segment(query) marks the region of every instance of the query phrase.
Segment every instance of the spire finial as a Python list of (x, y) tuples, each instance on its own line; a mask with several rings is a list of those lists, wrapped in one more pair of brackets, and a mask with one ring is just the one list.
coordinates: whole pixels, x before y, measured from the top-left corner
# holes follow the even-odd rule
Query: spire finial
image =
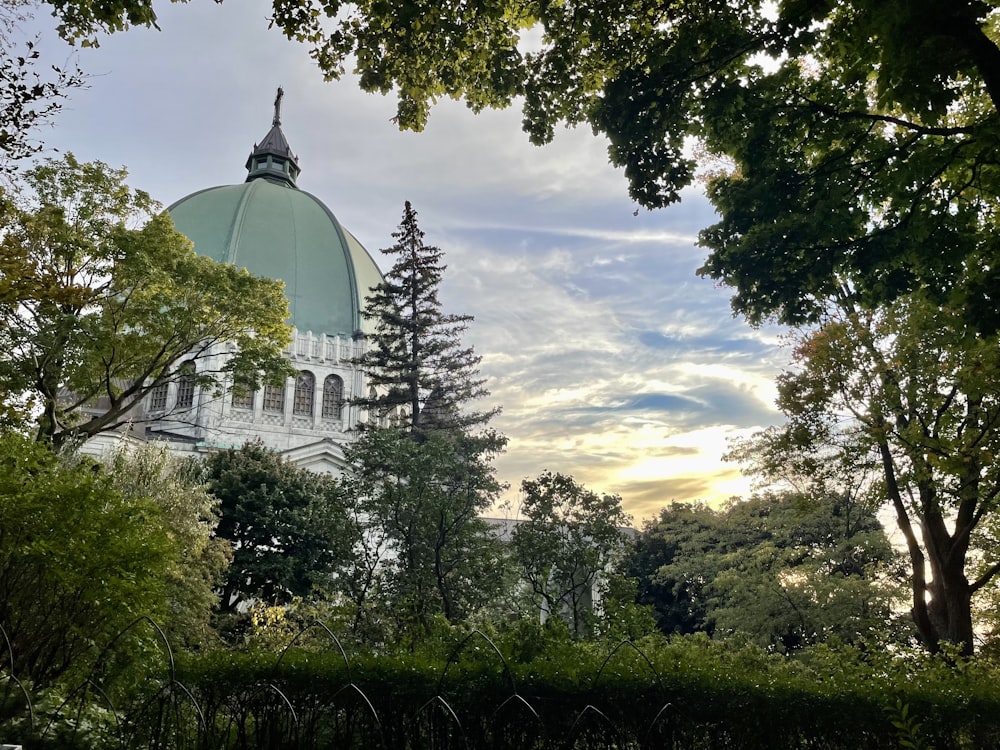
[(281, 123), (280, 118), (280, 112), (281, 102), (284, 93), (283, 88), (279, 85), (274, 102), (274, 114), (272, 124), (274, 126), (280, 126)]

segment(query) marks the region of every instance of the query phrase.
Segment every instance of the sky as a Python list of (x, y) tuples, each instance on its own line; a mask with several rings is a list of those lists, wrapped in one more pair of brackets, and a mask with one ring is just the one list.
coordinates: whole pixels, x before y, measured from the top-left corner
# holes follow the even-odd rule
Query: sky
[[(509, 438), (508, 450), (495, 464), (515, 503), (518, 484), (547, 470), (569, 474), (592, 490), (619, 494), (637, 523), (673, 500), (718, 502), (750, 491), (738, 465), (722, 461), (729, 441), (782, 421), (774, 406), (774, 379), (790, 358), (777, 328), (754, 329), (730, 313), (729, 291), (695, 275), (707, 252), (696, 245), (698, 231), (716, 221), (712, 207), (696, 188), (688, 190), (680, 204), (650, 213), (629, 201), (624, 175), (607, 164), (606, 142), (584, 128), (559, 131), (552, 145), (533, 147), (522, 132), (517, 109), (474, 114), (451, 99), (437, 104), (423, 133), (401, 132), (394, 126), (395, 99), (362, 93), (352, 78), (326, 83), (303, 47), (268, 29), (269, 3), (258, 0), (195, 1), (158, 7), (160, 31), (137, 29), (101, 39), (99, 48), (79, 50), (79, 64), (89, 75), (88, 88), (72, 93), (62, 112), (38, 135), (48, 148), (130, 169), (129, 182), (167, 205), (198, 189), (244, 181), (246, 155), (269, 130), (276, 87), (283, 86), (282, 128), (303, 170), (297, 184), (321, 199), (386, 270), (379, 248), (389, 247), (406, 199), (416, 208), (426, 242), (444, 249), (447, 268), (440, 296), (447, 311), (476, 317), (465, 338), (476, 349), (493, 403), (504, 409), (492, 424)], [(59, 64), (71, 55), (38, 18), (44, 61)]]

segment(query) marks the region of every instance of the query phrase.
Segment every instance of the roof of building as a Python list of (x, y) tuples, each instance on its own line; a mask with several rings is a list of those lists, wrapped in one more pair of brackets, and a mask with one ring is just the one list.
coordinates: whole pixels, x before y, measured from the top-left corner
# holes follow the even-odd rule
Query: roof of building
[(283, 281), (290, 304), (291, 322), (299, 331), (351, 336), (360, 330), (370, 330), (360, 316), (366, 294), (382, 277), (372, 257), (318, 198), (297, 188), (298, 163), (280, 127), (280, 88), (271, 129), (247, 158), (248, 175), (245, 183), (213, 187), (190, 194), (168, 208), (178, 230), (193, 240), (196, 253), (245, 268), (254, 274)]

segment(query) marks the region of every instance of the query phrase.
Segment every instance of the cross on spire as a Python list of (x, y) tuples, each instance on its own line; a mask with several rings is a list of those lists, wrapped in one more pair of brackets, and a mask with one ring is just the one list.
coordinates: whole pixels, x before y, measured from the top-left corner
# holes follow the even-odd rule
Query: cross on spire
[(274, 102), (274, 114), (272, 124), (274, 126), (280, 126), (281, 122), (280, 117), (280, 112), (281, 102), (284, 93), (283, 88), (279, 85)]

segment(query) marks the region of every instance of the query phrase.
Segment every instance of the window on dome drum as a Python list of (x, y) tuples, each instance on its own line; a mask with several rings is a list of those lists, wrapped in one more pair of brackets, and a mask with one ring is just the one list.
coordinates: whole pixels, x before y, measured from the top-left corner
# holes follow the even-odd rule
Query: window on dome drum
[(293, 414), (297, 415), (310, 416), (313, 414), (315, 387), (315, 378), (313, 374), (307, 371), (303, 371), (298, 376), (296, 380), (293, 403)]
[(328, 375), (324, 381), (322, 403), (322, 417), (328, 419), (342, 419), (343, 397), (343, 381), (338, 375)]
[(284, 400), (285, 390), (284, 386), (276, 386), (268, 384), (264, 387), (262, 407), (264, 411), (282, 413), (284, 410)]
[(151, 411), (161, 411), (166, 408), (168, 391), (168, 383), (160, 383), (153, 388), (150, 393), (149, 407)]
[(193, 362), (185, 362), (180, 366), (179, 371), (180, 375), (177, 381), (177, 399), (176, 406), (179, 408), (188, 408), (192, 407), (194, 402), (195, 382), (194, 374), (195, 372), (195, 367)]

